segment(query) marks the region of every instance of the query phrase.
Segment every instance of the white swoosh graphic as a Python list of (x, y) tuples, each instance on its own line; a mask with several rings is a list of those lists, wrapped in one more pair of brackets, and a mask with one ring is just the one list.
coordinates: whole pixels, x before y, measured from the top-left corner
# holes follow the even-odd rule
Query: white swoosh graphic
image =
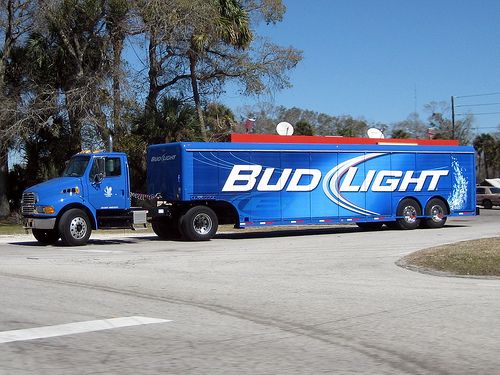
[(329, 199), (338, 205), (350, 211), (363, 215), (379, 215), (378, 213), (367, 210), (354, 204), (343, 197), (339, 190), (339, 181), (349, 168), (360, 163), (386, 154), (387, 153), (373, 153), (371, 154), (363, 155), (350, 159), (339, 164), (327, 173), (323, 181), (323, 190)]

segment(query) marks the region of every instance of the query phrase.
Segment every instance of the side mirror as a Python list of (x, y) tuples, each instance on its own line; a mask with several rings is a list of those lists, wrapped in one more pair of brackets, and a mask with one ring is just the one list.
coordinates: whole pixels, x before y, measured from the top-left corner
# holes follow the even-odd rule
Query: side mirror
[(94, 163), (92, 167), (92, 173), (91, 178), (94, 184), (100, 184), (103, 180), (105, 176), (105, 159), (102, 157), (97, 157), (94, 159)]

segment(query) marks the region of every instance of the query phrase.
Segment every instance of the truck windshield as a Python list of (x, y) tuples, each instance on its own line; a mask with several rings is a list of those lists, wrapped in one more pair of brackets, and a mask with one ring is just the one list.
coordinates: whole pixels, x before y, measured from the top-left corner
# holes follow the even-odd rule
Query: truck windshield
[(496, 194), (500, 194), (500, 188), (491, 188), (491, 193)]
[(89, 162), (90, 158), (89, 156), (78, 156), (71, 158), (62, 175), (64, 177), (81, 177), (84, 173), (86, 169)]

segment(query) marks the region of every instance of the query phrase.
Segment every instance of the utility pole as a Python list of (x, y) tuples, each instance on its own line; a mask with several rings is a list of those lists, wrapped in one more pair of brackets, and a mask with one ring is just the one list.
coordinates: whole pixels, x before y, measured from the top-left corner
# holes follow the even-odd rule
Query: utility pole
[(455, 139), (455, 109), (454, 100), (454, 96), (451, 96), (451, 101), (452, 119), (452, 139)]

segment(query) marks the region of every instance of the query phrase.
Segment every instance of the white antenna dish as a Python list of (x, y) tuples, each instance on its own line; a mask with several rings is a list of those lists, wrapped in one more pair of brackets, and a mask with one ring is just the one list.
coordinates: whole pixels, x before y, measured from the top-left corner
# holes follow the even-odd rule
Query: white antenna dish
[(369, 138), (384, 139), (385, 137), (383, 133), (380, 129), (376, 128), (369, 128), (367, 131), (367, 135)]
[(276, 130), (279, 135), (285, 136), (289, 136), (293, 135), (294, 129), (292, 125), (290, 123), (286, 122), (281, 122), (276, 126)]

